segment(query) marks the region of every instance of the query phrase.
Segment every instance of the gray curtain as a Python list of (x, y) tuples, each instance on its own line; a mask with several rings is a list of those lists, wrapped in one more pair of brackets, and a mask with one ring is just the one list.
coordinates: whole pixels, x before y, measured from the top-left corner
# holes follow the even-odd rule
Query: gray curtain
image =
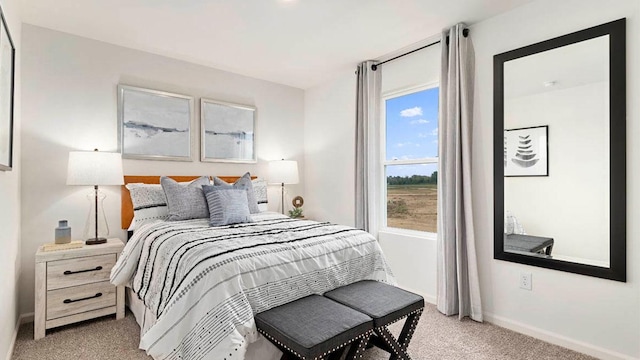
[(356, 155), (355, 196), (356, 200), (355, 209), (355, 226), (371, 233), (377, 237), (377, 228), (375, 211), (378, 207), (375, 191), (378, 178), (375, 166), (379, 152), (377, 143), (379, 138), (379, 123), (381, 80), (381, 69), (374, 71), (370, 68), (374, 61), (366, 61), (358, 65), (357, 76), (356, 134)]
[(458, 314), (460, 318), (468, 316), (477, 321), (483, 321), (474, 236), (471, 185), (471, 171), (474, 74), (475, 69), (474, 52), (470, 37), (463, 37), (464, 24), (459, 24), (442, 32), (442, 68), (440, 84), (439, 145), (439, 187), (437, 277), (438, 282), (437, 303), (438, 310), (446, 315)]

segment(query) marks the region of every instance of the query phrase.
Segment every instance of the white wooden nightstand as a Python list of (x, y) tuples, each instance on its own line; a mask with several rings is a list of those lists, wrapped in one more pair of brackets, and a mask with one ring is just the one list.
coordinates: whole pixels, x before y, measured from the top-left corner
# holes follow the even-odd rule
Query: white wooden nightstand
[(47, 329), (116, 313), (116, 319), (124, 318), (124, 287), (110, 284), (109, 279), (111, 270), (123, 249), (124, 243), (118, 238), (108, 239), (106, 244), (94, 245), (85, 245), (81, 248), (46, 252), (39, 248), (36, 254), (35, 267), (35, 300), (34, 339), (37, 340), (44, 337)]

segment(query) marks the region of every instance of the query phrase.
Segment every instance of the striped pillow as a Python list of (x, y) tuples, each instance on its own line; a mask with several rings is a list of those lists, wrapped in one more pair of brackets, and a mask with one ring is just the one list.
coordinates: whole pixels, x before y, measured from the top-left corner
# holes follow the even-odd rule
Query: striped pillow
[(248, 205), (251, 214), (262, 212), (261, 211), (258, 206), (258, 202), (256, 198), (250, 173), (248, 172), (241, 177), (233, 184), (229, 184), (223, 180), (217, 177), (213, 177), (213, 182), (215, 186), (228, 187), (233, 187), (239, 189), (247, 189)]
[(207, 186), (202, 187), (207, 201), (210, 217), (210, 226), (219, 226), (232, 224), (252, 222), (248, 204), (248, 193), (247, 189), (239, 189), (231, 187)]

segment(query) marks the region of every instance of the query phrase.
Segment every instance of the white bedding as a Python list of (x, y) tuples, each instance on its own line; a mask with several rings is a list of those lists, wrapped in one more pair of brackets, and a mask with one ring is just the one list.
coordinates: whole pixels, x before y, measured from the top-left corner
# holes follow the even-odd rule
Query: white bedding
[[(151, 327), (155, 324), (156, 320), (155, 316), (152, 313), (129, 287), (126, 287), (126, 298), (127, 304), (134, 316), (141, 330), (141, 337)], [(245, 360), (280, 360), (283, 353), (263, 336), (259, 335), (258, 339), (254, 342), (248, 345), (246, 354), (245, 355)]]
[(205, 220), (196, 220), (173, 222), (158, 222), (142, 225), (129, 241), (111, 274), (111, 282), (117, 285), (130, 285), (134, 296), (140, 298), (149, 313), (143, 318), (154, 324), (143, 324), (140, 347), (156, 359), (246, 359), (266, 359), (268, 347), (256, 353), (256, 345), (248, 346), (259, 339), (253, 319), (254, 314), (311, 294), (321, 294), (334, 288), (364, 279), (370, 279), (391, 283), (395, 282), (377, 241), (368, 233), (349, 227), (305, 220), (294, 220), (275, 213), (261, 213), (253, 216), (254, 223), (210, 228)]

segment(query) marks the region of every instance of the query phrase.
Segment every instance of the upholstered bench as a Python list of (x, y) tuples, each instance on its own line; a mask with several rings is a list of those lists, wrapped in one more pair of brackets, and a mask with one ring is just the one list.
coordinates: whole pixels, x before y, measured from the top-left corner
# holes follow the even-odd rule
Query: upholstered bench
[[(370, 343), (390, 353), (390, 360), (400, 359), (411, 360), (410, 356), (407, 352), (407, 348), (415, 330), (424, 307), (424, 300), (421, 296), (381, 282), (367, 280), (355, 283), (327, 292), (324, 296), (352, 308), (373, 318), (374, 324), (374, 334), (370, 339)], [(397, 340), (388, 329), (388, 325), (398, 321), (407, 316), (407, 319)]]
[(361, 356), (365, 350), (373, 327), (373, 320), (369, 316), (319, 295), (312, 295), (255, 315), (257, 330), (284, 352), (281, 360), (293, 358), (314, 360), (327, 359), (339, 359), (347, 348), (349, 348), (346, 359), (354, 359)]

